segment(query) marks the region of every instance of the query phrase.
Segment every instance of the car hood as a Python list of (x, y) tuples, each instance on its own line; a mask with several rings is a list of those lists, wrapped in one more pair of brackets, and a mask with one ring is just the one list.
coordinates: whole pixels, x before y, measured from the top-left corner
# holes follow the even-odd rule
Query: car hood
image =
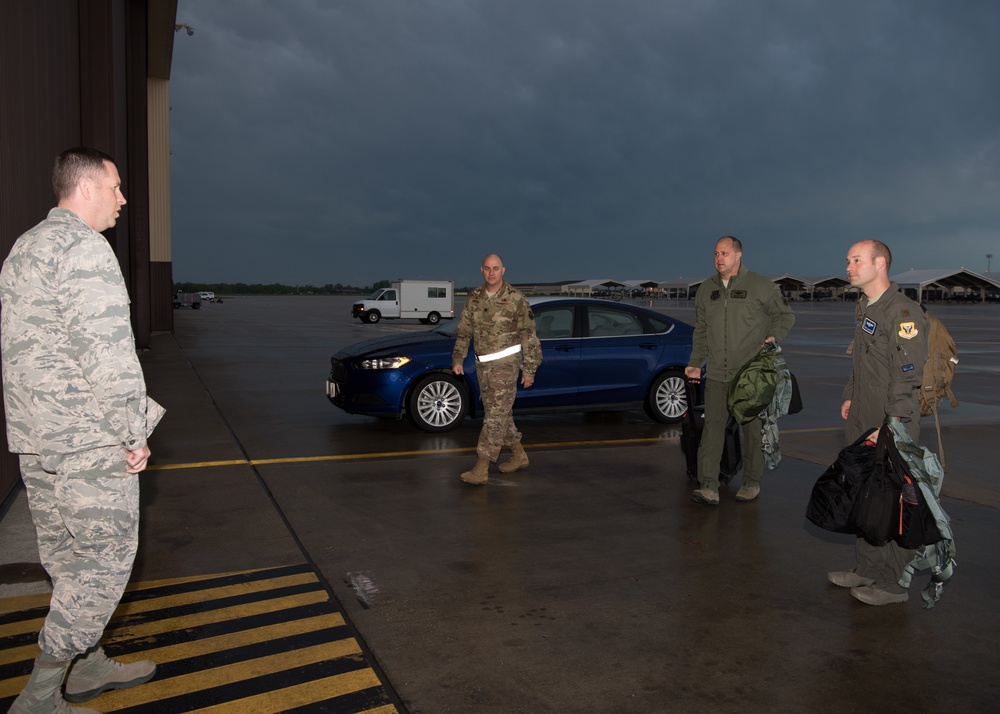
[(353, 344), (341, 349), (333, 355), (334, 359), (345, 361), (375, 355), (387, 355), (391, 353), (405, 351), (409, 352), (439, 351), (446, 347), (448, 343), (454, 343), (455, 337), (451, 335), (446, 335), (436, 331), (399, 335), (392, 335), (374, 338)]

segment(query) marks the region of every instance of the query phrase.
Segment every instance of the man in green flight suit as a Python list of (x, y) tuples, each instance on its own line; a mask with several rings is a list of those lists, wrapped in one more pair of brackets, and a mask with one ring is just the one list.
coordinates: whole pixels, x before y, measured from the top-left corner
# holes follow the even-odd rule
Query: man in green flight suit
[[(689, 379), (700, 380), (702, 362), (706, 362), (705, 419), (698, 459), (699, 488), (692, 493), (692, 500), (711, 505), (719, 505), (719, 470), (729, 412), (727, 402), (728, 386), (742, 366), (755, 356), (765, 343), (783, 340), (794, 323), (795, 317), (776, 284), (768, 278), (748, 270), (742, 263), (742, 243), (734, 236), (725, 236), (717, 241), (714, 253), (715, 274), (700, 285), (695, 297), (695, 327), (692, 351), (685, 374)], [(735, 497), (739, 501), (748, 502), (758, 498), (764, 461), (760, 419), (756, 417), (743, 426), (743, 456), (744, 470), (742, 484)]]
[[(852, 285), (864, 292), (859, 302), (854, 340), (851, 345), (852, 372), (844, 392), (840, 415), (847, 421), (845, 437), (848, 444), (873, 431), (871, 439), (877, 439), (878, 430), (888, 415), (899, 418), (915, 441), (919, 438), (920, 428), (919, 391), (924, 364), (927, 359), (927, 323), (920, 305), (903, 294), (898, 285), (887, 277), (892, 259), (890, 249), (881, 241), (865, 240), (852, 245), (847, 255), (847, 273)], [(828, 579), (836, 585), (849, 588), (855, 598), (867, 604), (878, 605), (907, 602), (909, 593), (898, 582), (915, 552), (899, 547), (894, 541), (882, 546), (872, 545), (859, 536), (856, 542), (856, 564), (852, 571), (828, 572)]]

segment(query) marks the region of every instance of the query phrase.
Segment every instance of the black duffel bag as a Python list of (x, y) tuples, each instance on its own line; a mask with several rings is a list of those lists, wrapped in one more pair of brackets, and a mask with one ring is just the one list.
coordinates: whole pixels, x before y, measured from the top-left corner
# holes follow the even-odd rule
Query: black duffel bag
[(806, 512), (806, 518), (820, 528), (834, 532), (858, 535), (860, 531), (854, 519), (855, 503), (868, 475), (874, 471), (876, 452), (875, 447), (866, 441), (866, 437), (862, 436), (853, 443), (841, 450), (837, 458), (819, 478), (813, 488)]
[(883, 546), (899, 536), (900, 510), (900, 500), (903, 483), (902, 477), (893, 466), (889, 453), (890, 449), (895, 449), (892, 432), (886, 425), (880, 429), (875, 448), (874, 465), (866, 479), (855, 503), (853, 517), (858, 529), (858, 533), (869, 543), (876, 546)]

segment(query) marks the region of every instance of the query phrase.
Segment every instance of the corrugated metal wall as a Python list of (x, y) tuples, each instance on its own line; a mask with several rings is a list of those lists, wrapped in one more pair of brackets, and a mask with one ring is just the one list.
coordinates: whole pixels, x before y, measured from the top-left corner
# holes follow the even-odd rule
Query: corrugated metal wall
[(171, 297), (173, 292), (171, 245), (172, 228), (171, 224), (169, 92), (169, 80), (150, 77), (147, 81), (147, 90), (149, 159), (149, 197), (150, 261), (149, 288), (152, 298), (151, 325), (152, 331), (173, 331), (173, 313)]

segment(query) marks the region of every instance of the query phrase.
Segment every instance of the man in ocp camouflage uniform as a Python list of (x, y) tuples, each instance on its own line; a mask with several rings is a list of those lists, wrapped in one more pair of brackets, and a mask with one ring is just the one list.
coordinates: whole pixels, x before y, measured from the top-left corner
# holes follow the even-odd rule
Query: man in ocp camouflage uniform
[(516, 395), (518, 373), (524, 388), (532, 387), (535, 373), (542, 361), (541, 346), (536, 334), (533, 312), (524, 295), (503, 280), (505, 269), (499, 255), (487, 255), (481, 267), (485, 283), (470, 292), (461, 314), (453, 356), (453, 372), (457, 375), (464, 374), (463, 363), (473, 338), (481, 397), (484, 407), (484, 419), (477, 447), (477, 461), (472, 469), (461, 474), (461, 481), (472, 484), (485, 484), (488, 480), (489, 465), (498, 458), (502, 447), (510, 448), (511, 457), (498, 467), (502, 473), (511, 473), (528, 466), (528, 458), (521, 444), (521, 436), (513, 421), (512, 410)]
[(40, 559), (53, 583), (50, 609), (38, 638), (40, 651), (28, 682), (10, 709), (14, 713), (93, 712), (69, 707), (65, 701), (84, 702), (106, 690), (133, 686), (152, 679), (156, 668), (150, 660), (124, 665), (106, 657), (99, 642), (129, 580), (138, 542), (139, 498), (138, 474), (145, 469), (150, 453), (146, 440), (164, 411), (148, 398), (130, 324), (129, 299), (117, 258), (101, 232), (114, 226), (125, 202), (117, 169), (111, 157), (94, 149), (78, 148), (65, 151), (56, 159), (52, 180), (58, 203), (45, 220), (17, 239), (0, 272), (0, 340), (8, 446), (18, 456), (38, 541)]

